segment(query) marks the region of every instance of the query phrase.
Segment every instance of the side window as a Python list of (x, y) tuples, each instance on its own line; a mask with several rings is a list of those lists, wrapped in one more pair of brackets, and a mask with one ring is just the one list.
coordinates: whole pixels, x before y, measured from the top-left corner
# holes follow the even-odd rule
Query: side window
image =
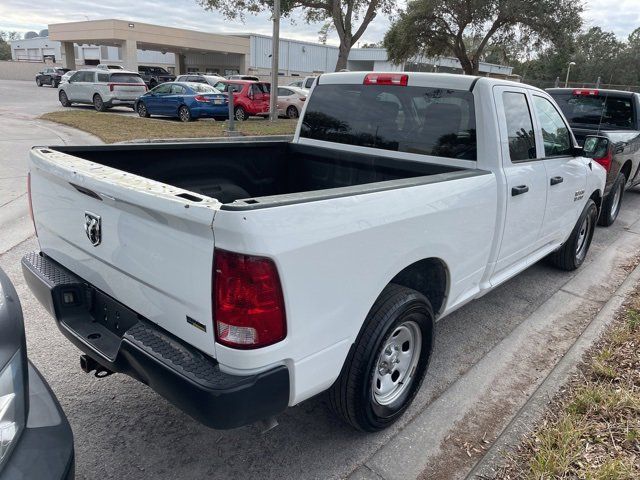
[(534, 96), (533, 99), (534, 108), (541, 128), (544, 145), (545, 157), (561, 156), (570, 155), (572, 152), (572, 144), (570, 132), (554, 105), (548, 99), (538, 96)]
[(171, 94), (176, 94), (180, 95), (186, 92), (183, 86), (175, 84), (172, 84), (171, 87)]
[(283, 88), (278, 88), (278, 96), (288, 96), (292, 94), (291, 90)]
[(157, 94), (166, 94), (170, 93), (171, 89), (171, 85), (169, 84), (164, 83), (154, 88), (152, 91)]
[(535, 139), (532, 120), (530, 110), (525, 93), (507, 92), (503, 92), (503, 103), (507, 127), (510, 158), (512, 162), (524, 161), (536, 158), (537, 154), (535, 144)]
[(100, 82), (105, 82), (105, 83), (109, 81), (109, 74), (107, 73), (98, 73), (97, 76), (97, 81)]

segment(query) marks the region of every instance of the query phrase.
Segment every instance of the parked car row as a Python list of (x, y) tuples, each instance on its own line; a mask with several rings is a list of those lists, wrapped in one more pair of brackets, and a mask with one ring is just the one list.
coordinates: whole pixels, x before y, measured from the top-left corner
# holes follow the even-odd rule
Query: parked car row
[[(114, 106), (125, 106), (133, 108), (141, 117), (149, 117), (153, 115), (179, 118), (182, 121), (187, 122), (201, 118), (227, 119), (229, 115), (228, 94), (232, 93), (234, 105), (233, 114), (235, 119), (243, 121), (252, 116), (268, 117), (270, 106), (270, 84), (253, 80), (230, 80), (215, 76), (186, 74), (179, 77), (177, 81), (162, 82), (149, 90), (141, 74), (117, 69), (97, 68), (90, 70), (81, 70), (74, 72), (67, 72), (68, 77), (60, 80), (59, 99), (62, 106), (69, 107), (75, 103), (93, 105), (96, 110), (102, 112)], [(294, 87), (279, 87), (278, 92), (278, 113), (293, 119), (298, 118), (307, 97), (307, 91)]]

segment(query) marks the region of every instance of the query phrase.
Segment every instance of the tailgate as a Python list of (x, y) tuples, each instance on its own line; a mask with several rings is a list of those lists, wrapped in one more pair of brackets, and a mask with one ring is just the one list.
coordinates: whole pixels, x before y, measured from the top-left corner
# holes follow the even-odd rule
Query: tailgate
[(126, 100), (134, 100), (145, 93), (146, 93), (147, 89), (144, 84), (132, 84), (124, 83), (120, 84), (116, 83), (112, 83), (110, 87), (115, 97), (119, 99)]
[(214, 240), (212, 229), (213, 216), (220, 204), (215, 200), (174, 187), (42, 147), (36, 147), (30, 151), (30, 170), (33, 211), (41, 250), (77, 275), (151, 321), (210, 355), (215, 355), (212, 322), (211, 289)]

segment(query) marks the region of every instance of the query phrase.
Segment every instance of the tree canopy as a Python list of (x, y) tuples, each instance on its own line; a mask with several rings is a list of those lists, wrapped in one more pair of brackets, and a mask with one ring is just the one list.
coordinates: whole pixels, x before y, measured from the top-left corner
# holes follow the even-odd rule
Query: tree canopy
[[(319, 22), (325, 23), (319, 34), (325, 38), (330, 28), (335, 30), (340, 40), (339, 55), (335, 70), (338, 71), (347, 67), (347, 59), (352, 46), (359, 40), (378, 13), (390, 15), (395, 7), (395, 0), (281, 0), (281, 10), (284, 17), (288, 16), (295, 10), (302, 10), (304, 20), (310, 23)], [(271, 12), (273, 7), (273, 0), (197, 0), (206, 10), (218, 10), (226, 17), (230, 19), (243, 19), (246, 14), (256, 14), (264, 11)]]
[(580, 0), (411, 0), (385, 36), (384, 43), (392, 62), (401, 63), (415, 56), (433, 57), (447, 55), (452, 55), (458, 58), (465, 74), (477, 74), (484, 54), (498, 46), (516, 41), (531, 48), (539, 48), (550, 43), (559, 44), (580, 28), (583, 6)]

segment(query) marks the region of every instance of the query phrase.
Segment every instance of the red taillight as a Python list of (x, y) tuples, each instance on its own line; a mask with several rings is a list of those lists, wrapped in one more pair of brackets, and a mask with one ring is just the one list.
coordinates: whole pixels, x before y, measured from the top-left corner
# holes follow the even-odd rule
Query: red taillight
[(27, 184), (28, 202), (29, 212), (33, 225), (36, 236), (38, 235), (37, 232), (33, 210), (32, 198), (31, 183), (31, 174), (32, 173), (28, 172), (27, 180)]
[(230, 347), (247, 349), (267, 346), (282, 340), (286, 335), (286, 321), (283, 296), (278, 273), (274, 262), (269, 258), (240, 254), (216, 249), (214, 255), (214, 292), (213, 296), (215, 332), (217, 342)]
[(573, 95), (578, 95), (595, 96), (599, 94), (599, 90), (595, 89), (574, 89), (573, 91)]
[(594, 158), (594, 162), (595, 161), (605, 168), (606, 171), (609, 172), (612, 162), (612, 154), (610, 150), (609, 150), (606, 155), (600, 158)]
[(363, 84), (366, 85), (393, 85), (406, 86), (408, 82), (408, 74), (384, 74), (370, 73), (365, 76)]
[(200, 102), (208, 102), (208, 100), (205, 96), (201, 95), (197, 95), (193, 98), (197, 101)]

